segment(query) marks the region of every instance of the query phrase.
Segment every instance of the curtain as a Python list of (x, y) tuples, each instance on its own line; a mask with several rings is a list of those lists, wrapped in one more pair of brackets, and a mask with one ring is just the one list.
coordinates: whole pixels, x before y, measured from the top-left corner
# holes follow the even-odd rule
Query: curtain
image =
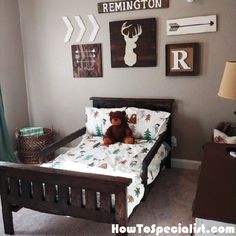
[(14, 155), (13, 148), (9, 134), (7, 128), (4, 112), (4, 108), (3, 104), (1, 90), (1, 86), (0, 88), (0, 161), (12, 162), (16, 162), (16, 156)]

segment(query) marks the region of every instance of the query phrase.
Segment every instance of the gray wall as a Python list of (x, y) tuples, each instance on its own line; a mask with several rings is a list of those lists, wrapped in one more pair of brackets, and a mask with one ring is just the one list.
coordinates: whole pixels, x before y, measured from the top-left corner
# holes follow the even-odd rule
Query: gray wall
[(6, 116), (9, 132), (13, 139), (14, 140), (13, 134), (16, 128), (20, 128), (28, 125), (28, 116), (27, 99), (24, 72), (23, 54), (21, 37), (20, 28), (20, 22), (18, 4), (17, 0), (0, 0), (0, 82), (2, 89), (2, 93)]
[[(218, 122), (224, 120), (231, 121), (235, 120), (233, 113), (235, 106), (235, 102), (219, 98), (217, 94), (226, 60), (235, 59), (236, 45), (236, 0), (197, 0), (192, 5), (185, 0), (170, 0), (170, 9), (150, 10), (105, 14), (97, 14), (97, 1), (73, 0), (19, 0), (26, 76), (29, 96), (29, 109), (31, 124), (36, 125), (41, 125), (54, 128), (62, 136), (84, 125), (84, 107), (90, 105), (89, 97), (94, 96), (143, 97), (160, 97), (176, 99), (176, 103), (173, 123), (174, 127), (173, 133), (177, 137), (178, 145), (174, 152), (174, 157), (188, 159), (199, 160), (201, 156), (202, 145), (211, 138), (212, 130)], [(147, 68), (127, 68), (111, 69), (110, 57), (109, 21), (147, 18), (156, 16), (158, 24), (157, 30), (158, 60), (158, 66)], [(66, 32), (66, 28), (61, 18), (64, 14), (72, 19), (76, 15), (80, 15), (88, 26), (87, 14), (94, 14), (100, 25), (101, 29), (95, 41), (97, 43), (102, 43), (103, 51), (103, 68), (104, 74), (103, 78), (89, 78), (73, 79), (72, 74), (71, 45), (75, 42), (76, 34), (72, 36), (72, 43), (64, 43), (63, 40)], [(173, 78), (165, 76), (165, 43), (184, 43), (186, 42), (199, 42), (201, 46), (201, 74), (196, 77), (183, 77)], [(166, 20), (168, 19), (211, 14), (218, 14), (218, 32), (201, 34), (178, 36), (166, 36)], [(81, 43), (88, 43), (90, 27)]]

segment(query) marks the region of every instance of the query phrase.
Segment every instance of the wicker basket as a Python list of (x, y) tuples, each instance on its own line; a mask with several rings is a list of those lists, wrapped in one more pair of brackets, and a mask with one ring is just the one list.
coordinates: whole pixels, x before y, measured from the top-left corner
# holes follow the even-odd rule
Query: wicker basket
[[(31, 136), (21, 136), (19, 132), (20, 131), (16, 131), (17, 144), (18, 156), (20, 162), (27, 164), (37, 164), (41, 163), (39, 156), (39, 152), (44, 148), (49, 145), (53, 143), (54, 139), (54, 133), (52, 129), (44, 128), (44, 134), (39, 136), (35, 135)], [(54, 153), (51, 154), (44, 158), (44, 162), (51, 161), (54, 157)]]

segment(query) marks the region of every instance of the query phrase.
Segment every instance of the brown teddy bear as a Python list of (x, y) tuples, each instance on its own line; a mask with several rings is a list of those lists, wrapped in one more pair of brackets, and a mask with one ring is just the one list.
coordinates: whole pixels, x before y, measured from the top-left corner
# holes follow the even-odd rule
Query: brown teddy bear
[(110, 112), (109, 117), (110, 115), (110, 120), (112, 125), (108, 128), (103, 139), (104, 145), (106, 145), (107, 146), (116, 142), (123, 142), (126, 144), (134, 144), (135, 140), (132, 134), (132, 130), (129, 128), (125, 111), (118, 111), (114, 112)]

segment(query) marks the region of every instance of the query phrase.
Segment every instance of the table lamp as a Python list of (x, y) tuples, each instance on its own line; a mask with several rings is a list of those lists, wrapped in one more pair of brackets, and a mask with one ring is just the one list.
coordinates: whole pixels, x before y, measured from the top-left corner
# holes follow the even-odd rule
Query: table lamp
[[(219, 93), (218, 91), (218, 96), (229, 99), (236, 100), (236, 61), (227, 61), (226, 64), (222, 80), (220, 86)], [(236, 148), (229, 150), (231, 155), (232, 156), (236, 157)], [(236, 111), (233, 113), (236, 114)]]
[(227, 61), (226, 64), (223, 76), (218, 94), (220, 96), (224, 98), (236, 100), (236, 61)]

